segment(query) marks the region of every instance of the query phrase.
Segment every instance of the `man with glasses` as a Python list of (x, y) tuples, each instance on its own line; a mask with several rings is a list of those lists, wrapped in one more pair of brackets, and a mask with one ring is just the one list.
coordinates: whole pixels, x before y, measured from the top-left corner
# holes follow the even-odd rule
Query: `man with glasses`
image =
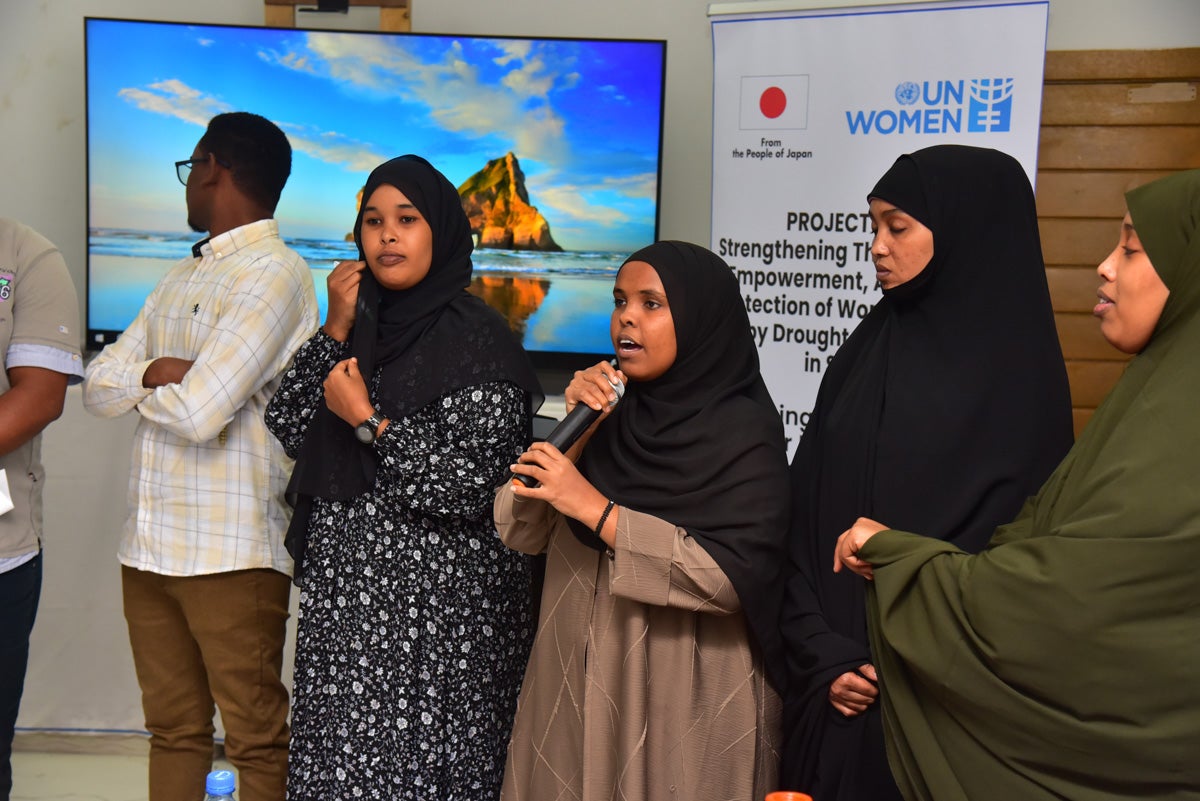
[(88, 366), (84, 387), (84, 405), (97, 416), (112, 417), (134, 410), (141, 416), (135, 435), (130, 494), (131, 508), (119, 548), (125, 613), (150, 741), (149, 801), (199, 798), (213, 759), (214, 702), (226, 731), (225, 752), (238, 771), (241, 801), (281, 801), (286, 789), (288, 695), (281, 676), (292, 562), (282, 543), (289, 515), (283, 496), (291, 465), (263, 422), (263, 413), (294, 353), (317, 328), (317, 308), (312, 278), (305, 261), (281, 241), (273, 213), (291, 169), (291, 149), (284, 133), (262, 116), (237, 111), (213, 117), (190, 158), (175, 163), (177, 175), (184, 185), (189, 227), (206, 235), (155, 287), (134, 322)]

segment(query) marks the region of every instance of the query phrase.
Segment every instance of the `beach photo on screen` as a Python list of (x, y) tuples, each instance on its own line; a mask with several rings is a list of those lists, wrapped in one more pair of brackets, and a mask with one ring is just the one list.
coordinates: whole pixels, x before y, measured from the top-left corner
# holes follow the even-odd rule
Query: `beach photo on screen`
[(358, 257), (351, 233), (366, 176), (377, 164), (407, 152), (426, 157), (458, 187), (475, 240), (473, 291), (502, 313), (531, 353), (603, 354), (611, 351), (607, 333), (614, 273), (630, 252), (658, 238), (665, 42), (653, 40), (530, 38), (303, 30), (89, 18), (85, 20), (88, 164), (88, 346), (95, 349), (112, 340), (131, 322), (157, 280), (204, 235), (188, 230), (184, 195), (173, 162), (188, 158), (212, 116), (229, 111), (250, 111), (271, 119), (287, 134), (293, 149), (293, 169), (276, 213), (282, 237), (310, 264), (324, 319), (325, 277), (339, 260)]

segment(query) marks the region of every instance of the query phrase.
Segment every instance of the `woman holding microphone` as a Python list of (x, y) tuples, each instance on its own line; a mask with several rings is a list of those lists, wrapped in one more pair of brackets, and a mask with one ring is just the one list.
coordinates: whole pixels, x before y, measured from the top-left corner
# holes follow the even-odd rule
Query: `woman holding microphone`
[[(499, 490), (493, 511), (503, 542), (520, 552), (548, 554), (538, 633), (521, 689), (501, 798), (514, 799), (760, 799), (776, 785), (780, 700), (768, 674), (781, 665), (777, 623), (788, 509), (786, 450), (779, 416), (761, 377), (748, 319), (733, 271), (711, 251), (683, 242), (660, 242), (634, 253), (616, 275), (611, 332), (619, 367), (603, 362), (577, 373), (565, 392), (568, 409), (582, 403), (602, 413), (597, 423), (565, 455), (546, 443), (534, 443), (512, 470), (539, 482), (532, 489), (515, 480)], [(627, 385), (619, 405), (613, 383)]]

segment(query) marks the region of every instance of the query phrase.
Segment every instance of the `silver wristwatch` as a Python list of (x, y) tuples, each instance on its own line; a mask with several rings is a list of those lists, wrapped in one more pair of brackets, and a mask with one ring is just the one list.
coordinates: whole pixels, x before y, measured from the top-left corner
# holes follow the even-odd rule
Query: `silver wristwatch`
[(383, 420), (377, 411), (357, 426), (354, 430), (355, 435), (358, 440), (365, 445), (370, 445), (375, 441), (378, 428), (382, 425)]

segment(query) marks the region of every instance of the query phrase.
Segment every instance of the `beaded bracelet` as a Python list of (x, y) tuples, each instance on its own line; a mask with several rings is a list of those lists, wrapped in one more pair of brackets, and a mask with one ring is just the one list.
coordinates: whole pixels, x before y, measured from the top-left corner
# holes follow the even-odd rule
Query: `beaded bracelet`
[(600, 517), (594, 532), (597, 537), (601, 537), (601, 532), (608, 517), (615, 505), (615, 501), (609, 500), (605, 509)]

